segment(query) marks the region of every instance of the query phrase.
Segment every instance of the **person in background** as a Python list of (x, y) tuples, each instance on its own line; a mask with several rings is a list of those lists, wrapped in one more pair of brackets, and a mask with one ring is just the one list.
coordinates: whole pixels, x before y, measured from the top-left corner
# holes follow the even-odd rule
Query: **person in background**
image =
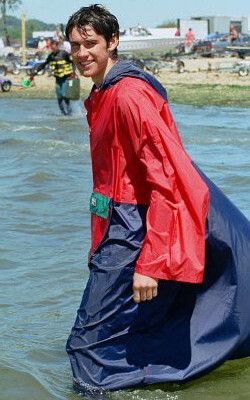
[(53, 39), (57, 41), (59, 41), (61, 34), (60, 28), (58, 27), (57, 27), (54, 33)]
[(178, 27), (175, 33), (175, 37), (180, 37), (180, 30)]
[(38, 43), (38, 46), (36, 54), (38, 54), (40, 59), (41, 58), (43, 57), (41, 56), (44, 56), (46, 52), (46, 45), (47, 43), (45, 38), (44, 37), (40, 37), (40, 39)]
[(51, 51), (51, 40), (52, 39), (48, 38), (46, 40), (46, 52), (49, 54)]
[(66, 39), (62, 36), (60, 36), (59, 43), (59, 49), (62, 50), (66, 51), (69, 55), (71, 52), (71, 47), (69, 42), (65, 40)]
[(47, 58), (45, 62), (39, 65), (37, 71), (44, 69), (47, 64), (50, 64), (51, 69), (53, 74), (56, 79), (56, 91), (58, 102), (59, 107), (63, 115), (72, 115), (72, 110), (69, 98), (65, 98), (66, 84), (67, 79), (71, 77), (74, 73), (73, 63), (72, 58), (65, 50), (60, 50), (58, 41), (53, 39), (51, 42), (51, 49), (52, 51)]
[(189, 28), (188, 32), (185, 35), (186, 40), (185, 45), (185, 53), (190, 53), (192, 49), (193, 41), (194, 43), (195, 36), (192, 30), (192, 28)]
[(239, 35), (237, 30), (236, 29), (232, 23), (230, 26), (229, 40), (230, 40), (232, 44), (236, 39), (238, 39)]

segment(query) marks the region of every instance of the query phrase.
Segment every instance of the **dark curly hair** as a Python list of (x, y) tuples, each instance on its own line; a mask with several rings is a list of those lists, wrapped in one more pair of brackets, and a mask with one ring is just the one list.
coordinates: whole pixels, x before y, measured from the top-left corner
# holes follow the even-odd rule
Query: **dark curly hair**
[[(87, 7), (82, 7), (75, 13), (71, 16), (67, 24), (65, 31), (65, 35), (68, 41), (69, 40), (69, 36), (73, 28), (76, 27), (80, 29), (84, 32), (87, 25), (91, 26), (97, 34), (103, 35), (108, 45), (109, 41), (110, 43), (111, 38), (115, 36), (119, 39), (119, 24), (117, 18), (107, 10), (104, 6), (98, 4), (94, 4)], [(118, 53), (116, 48), (112, 53), (113, 58), (117, 58)]]

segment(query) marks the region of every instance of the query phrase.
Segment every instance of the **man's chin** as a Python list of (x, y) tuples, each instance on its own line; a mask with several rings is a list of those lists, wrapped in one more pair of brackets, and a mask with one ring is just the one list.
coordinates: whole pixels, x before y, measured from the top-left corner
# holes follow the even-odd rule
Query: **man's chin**
[(81, 76), (86, 77), (90, 77), (91, 78), (92, 77), (92, 73), (89, 71), (88, 71), (78, 68), (78, 70)]

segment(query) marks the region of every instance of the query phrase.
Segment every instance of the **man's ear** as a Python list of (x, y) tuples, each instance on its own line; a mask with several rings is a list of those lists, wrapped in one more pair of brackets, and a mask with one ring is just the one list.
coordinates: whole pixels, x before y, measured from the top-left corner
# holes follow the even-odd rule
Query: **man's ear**
[(108, 49), (108, 50), (112, 52), (113, 51), (116, 49), (119, 43), (119, 41), (118, 37), (114, 34), (113, 33), (112, 37), (109, 42)]

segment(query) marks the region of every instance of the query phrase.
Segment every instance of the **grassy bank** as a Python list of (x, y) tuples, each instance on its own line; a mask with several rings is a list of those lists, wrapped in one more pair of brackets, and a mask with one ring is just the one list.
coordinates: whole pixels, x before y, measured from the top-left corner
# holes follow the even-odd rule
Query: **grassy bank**
[[(56, 99), (56, 95), (54, 90), (39, 89), (39, 90), (26, 89), (16, 90), (12, 89), (11, 92), (5, 93), (0, 92), (0, 99), (3, 98), (14, 98), (33, 99)], [(82, 97), (87, 96), (88, 92), (86, 91), (82, 91), (81, 93)]]
[(168, 82), (167, 88), (169, 101), (174, 103), (185, 104), (190, 104), (199, 106), (208, 105), (222, 106), (237, 107), (245, 107), (250, 108), (250, 97), (249, 93), (250, 91), (249, 86), (229, 85), (201, 84), (188, 84), (180, 83), (170, 84)]
[[(170, 103), (189, 104), (198, 106), (211, 105), (237, 107), (245, 107), (250, 108), (249, 86), (229, 85), (204, 84), (172, 83), (168, 82), (168, 83), (164, 85), (167, 89), (169, 101)], [(0, 91), (0, 98), (16, 98), (39, 99), (56, 99), (54, 88), (54, 84), (53, 86), (44, 88), (40, 87), (33, 87), (28, 89), (13, 87), (10, 92), (4, 93)], [(82, 98), (86, 97), (89, 91), (89, 87), (82, 89), (81, 94)]]
[[(250, 108), (250, 76), (243, 77), (239, 77), (237, 73), (230, 72), (230, 69), (222, 69), (227, 66), (231, 66), (238, 62), (237, 58), (224, 58), (209, 59), (203, 58), (193, 59), (185, 59), (185, 72), (180, 74), (173, 69), (166, 68), (161, 70), (159, 80), (167, 90), (170, 103), (189, 104), (200, 106), (210, 105), (236, 107), (246, 107)], [(35, 86), (27, 89), (13, 86), (10, 92), (6, 93), (0, 92), (0, 98), (19, 98), (42, 99), (55, 99), (55, 78), (44, 75), (35, 77)], [(92, 79), (80, 77), (82, 90), (81, 97), (86, 97), (92, 86)], [(23, 78), (27, 77), (24, 72), (19, 75), (10, 77), (11, 81), (16, 84), (20, 84)]]
[[(55, 89), (53, 88), (38, 88), (34, 87), (28, 88), (14, 88), (16, 87), (12, 88), (10, 92), (2, 93), (0, 90), (0, 99), (3, 98), (14, 98), (33, 99), (56, 99)], [(89, 92), (87, 89), (82, 89), (81, 92), (81, 98), (86, 98)]]

